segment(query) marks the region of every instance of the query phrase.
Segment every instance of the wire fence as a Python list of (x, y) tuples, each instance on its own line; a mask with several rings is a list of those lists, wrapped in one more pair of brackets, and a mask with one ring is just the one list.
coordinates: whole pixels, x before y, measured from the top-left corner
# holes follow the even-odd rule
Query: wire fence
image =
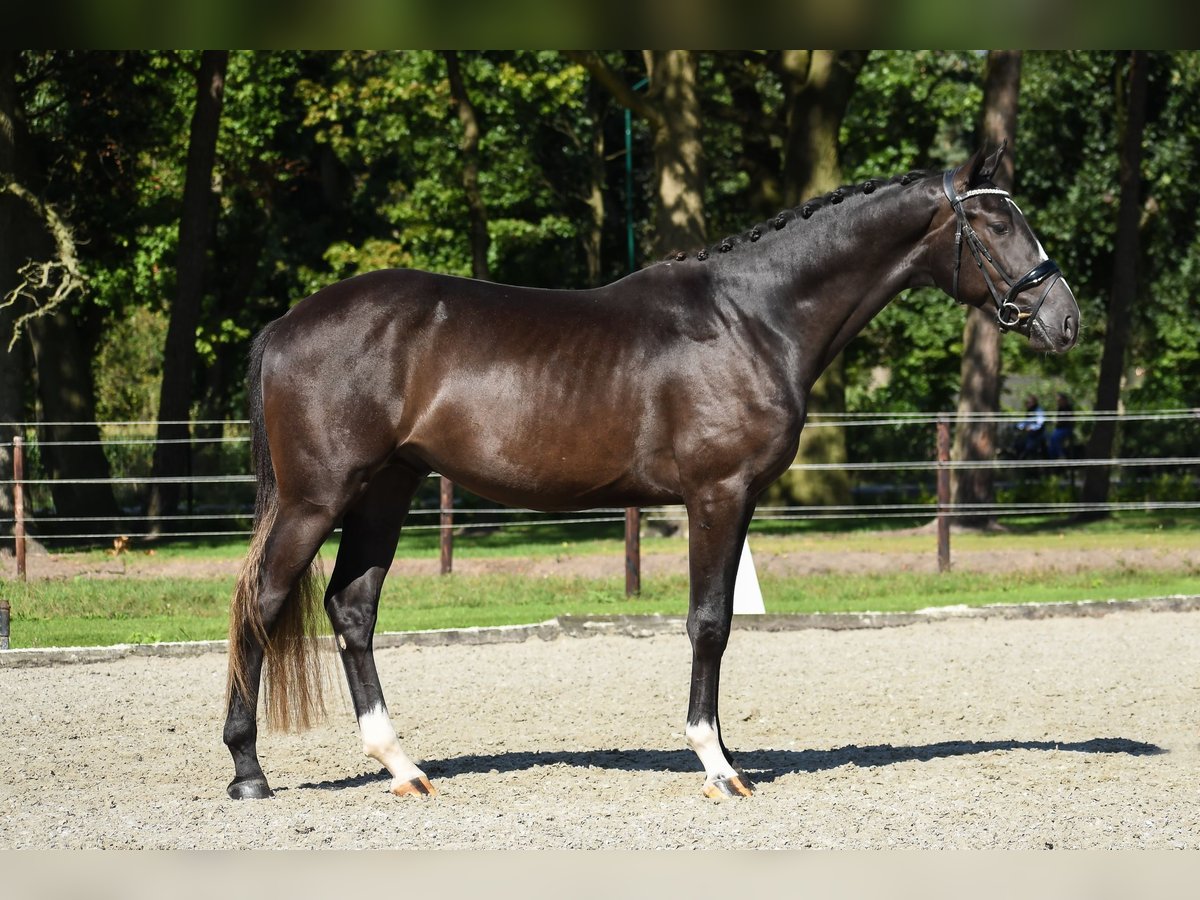
[[(1186, 511), (1200, 508), (1200, 408), (1059, 413), (1045, 428), (1069, 426), (1076, 438), (1063, 457), (1009, 455), (980, 461), (939, 459), (936, 452), (937, 423), (1011, 431), (1027, 418), (1025, 412), (959, 415), (900, 412), (815, 414), (805, 427), (845, 429), (849, 458), (840, 462), (796, 463), (790, 470), (846, 476), (850, 503), (793, 504), (765, 503), (757, 508), (755, 521), (773, 523), (840, 520), (874, 520), (1082, 515), (1134, 511)], [(40, 542), (61, 546), (167, 537), (196, 539), (246, 537), (251, 533), (255, 477), (250, 474), (249, 423), (244, 419), (162, 423), (144, 421), (0, 423), (0, 433), (20, 437), (25, 459), (21, 482), (25, 531)], [(552, 527), (565, 528), (615, 524), (627, 520), (624, 508), (604, 508), (568, 514), (496, 507), (458, 490), (451, 519), (441, 504), (434, 474), (410, 511), (406, 530), (474, 532)], [(995, 501), (984, 503), (938, 502), (937, 479), (941, 474), (986, 469), (995, 476)], [(1123, 430), (1122, 446), (1155, 450), (1102, 459), (1082, 458), (1078, 430), (1098, 422), (1113, 422)], [(162, 442), (188, 445), (186, 472), (152, 475), (153, 449)], [(182, 489), (178, 510), (149, 517), (143, 507), (148, 488), (170, 484)], [(1084, 471), (1095, 468), (1111, 469), (1110, 499), (1090, 503), (1079, 496)], [(642, 509), (641, 521), (668, 530), (687, 518), (681, 505)], [(77, 476), (62, 474), (81, 463), (68, 455), (82, 450), (99, 451), (108, 474)], [(10, 497), (19, 480), (11, 471), (14, 440), (0, 441), (0, 490)], [(159, 424), (186, 426), (193, 436), (163, 442), (153, 434)], [(103, 515), (87, 513), (88, 499), (110, 494), (113, 500)], [(18, 520), (10, 505), (0, 517), (0, 533), (11, 535)]]
[[(1029, 441), (1025, 413), (958, 415), (955, 427), (996, 429), (998, 457), (976, 461), (950, 458), (950, 416), (900, 412), (848, 413), (810, 416), (807, 428), (846, 428), (847, 460), (793, 465), (791, 471), (844, 476), (853, 503), (760, 504), (754, 518), (761, 523), (843, 520), (936, 522), (938, 571), (950, 569), (950, 522), (1022, 516), (1088, 516), (1131, 511), (1192, 512), (1200, 506), (1200, 408), (1136, 411), (1059, 413), (1050, 425), (1065, 442)], [(11, 535), (18, 579), (26, 578), (26, 534), (61, 548), (107, 544), (120, 551), (133, 539), (245, 539), (251, 534), (255, 477), (251, 475), (249, 423), (244, 419), (162, 423), (152, 421), (0, 423), (0, 499), (0, 535)], [(406, 531), (439, 532), (441, 573), (452, 570), (453, 535), (521, 529), (624, 527), (626, 595), (640, 593), (640, 530), (643, 523), (671, 530), (687, 519), (682, 506), (644, 509), (603, 508), (567, 515), (490, 506), (433, 475), (408, 512)], [(1076, 429), (1103, 422), (1121, 430), (1121, 445), (1139, 448), (1135, 456), (1084, 458)], [(993, 475), (993, 501), (952, 502), (950, 476), (974, 470)], [(151, 474), (155, 448), (162, 444), (186, 445), (185, 472)], [(181, 489), (180, 511), (148, 515), (145, 500), (149, 488), (168, 485)], [(1103, 502), (1081, 498), (1082, 472), (1108, 469), (1109, 487)], [(0, 651), (9, 648), (10, 604), (0, 594)], [(188, 437), (160, 440), (155, 433), (160, 423), (188, 428)]]

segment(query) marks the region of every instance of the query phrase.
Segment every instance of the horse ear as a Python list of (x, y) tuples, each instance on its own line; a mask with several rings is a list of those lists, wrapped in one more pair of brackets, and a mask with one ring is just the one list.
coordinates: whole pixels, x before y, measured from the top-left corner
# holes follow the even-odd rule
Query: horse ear
[(999, 166), (1008, 145), (1005, 139), (995, 151), (988, 155), (985, 148), (978, 149), (968, 161), (956, 170), (955, 184), (963, 191), (991, 182)]
[(994, 177), (999, 168), (1007, 146), (1007, 142), (1005, 139), (994, 152), (983, 159), (984, 152), (982, 148), (976, 153), (973, 159), (975, 165), (969, 180), (969, 186), (974, 186), (985, 182), (989, 183), (994, 181)]

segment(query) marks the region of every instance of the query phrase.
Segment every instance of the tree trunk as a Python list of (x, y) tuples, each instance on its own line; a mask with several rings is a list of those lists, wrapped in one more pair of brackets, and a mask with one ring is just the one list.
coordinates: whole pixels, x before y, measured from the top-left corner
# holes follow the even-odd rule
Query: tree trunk
[[(22, 421), (34, 380), (30, 376), (28, 348), (32, 349), (42, 421), (86, 423), (78, 425), (41, 425), (38, 429), (41, 442), (71, 442), (68, 446), (43, 445), (39, 448), (43, 468), (49, 477), (64, 480), (51, 488), (56, 515), (84, 520), (62, 524), (57, 533), (108, 533), (118, 512), (111, 484), (64, 483), (81, 479), (108, 479), (111, 471), (101, 446), (95, 420), (95, 393), (91, 367), (94, 331), (64, 304), (52, 309), (44, 296), (43, 313), (24, 324), (28, 342), (24, 338), (9, 350), (14, 328), (23, 311), (16, 304), (0, 311), (0, 422)], [(56, 227), (70, 231), (55, 215), (50, 222), (34, 211), (42, 201), (27, 195), (23, 201), (10, 193), (0, 197), (0, 292), (5, 295), (24, 280), (17, 269), (29, 259), (53, 259), (62, 249), (50, 232)], [(15, 84), (16, 54), (9, 51), (0, 53), (0, 179), (35, 184), (36, 163), (28, 151)], [(7, 447), (0, 450), (0, 479), (11, 479), (12, 458)], [(6, 486), (0, 497), (0, 510), (6, 518), (13, 512), (11, 489)], [(0, 440), (9, 443), (18, 429), (0, 425)]]
[[(1139, 233), (1142, 145), (1146, 112), (1147, 80), (1147, 55), (1145, 51), (1131, 51), (1119, 66), (1116, 86), (1118, 112), (1123, 117), (1119, 172), (1120, 196), (1114, 250), (1113, 275), (1095, 405), (1095, 411), (1114, 411), (1118, 409), (1125, 366), (1125, 354), (1130, 332), (1130, 313), (1137, 289), (1137, 266), (1140, 249)], [(1112, 458), (1116, 449), (1116, 421), (1095, 421), (1085, 455), (1093, 459)], [(1109, 498), (1111, 467), (1086, 468), (1081, 495), (1084, 503), (1106, 503)], [(1089, 518), (1108, 516), (1107, 511), (1084, 514)]]
[[(266, 251), (268, 218), (265, 214), (262, 219), (250, 223), (239, 233), (230, 236), (226, 244), (233, 254), (224, 256), (227, 270), (232, 270), (232, 276), (214, 299), (213, 316), (217, 322), (227, 318), (236, 321), (240, 311), (247, 308)], [(248, 348), (246, 344), (217, 343), (212, 363), (203, 371), (196, 417), (201, 420), (218, 421), (226, 418), (228, 410), (236, 405), (230, 401), (245, 387), (245, 361)], [(195, 437), (213, 438), (223, 436), (225, 425), (194, 426)]]
[(725, 111), (738, 128), (741, 143), (737, 167), (746, 173), (749, 182), (745, 194), (748, 214), (763, 219), (772, 218), (784, 205), (779, 122), (762, 114), (765, 104), (759, 88), (768, 75), (765, 69), (773, 64), (777, 72), (779, 51), (770, 51), (765, 55), (755, 51), (725, 53), (726, 62), (722, 69), (733, 101)]
[[(196, 359), (195, 341), (204, 287), (204, 270), (214, 219), (212, 179), (229, 51), (203, 51), (198, 71), (196, 105), (191, 125), (179, 237), (176, 293), (166, 337), (157, 434), (159, 441), (175, 441), (155, 445), (153, 472), (154, 477), (173, 477), (185, 475), (191, 446), (185, 442), (190, 433), (187, 424), (168, 424), (189, 420)], [(181, 484), (151, 484), (146, 509), (152, 534), (163, 529), (156, 517), (174, 514), (178, 507)]]
[(468, 206), (472, 275), (477, 278), (489, 279), (488, 253), (490, 242), (488, 231), (486, 209), (479, 186), (479, 148), (481, 137), (481, 130), (475, 108), (469, 99), (461, 73), (457, 51), (444, 51), (443, 55), (447, 65), (451, 95), (463, 128), (463, 134), (460, 146), (462, 157), (462, 183)]
[[(807, 51), (787, 50), (779, 60), (785, 95), (785, 121), (783, 175), (784, 204), (793, 207), (810, 197), (832, 190), (843, 183), (839, 157), (839, 130), (858, 76), (866, 60), (866, 52)], [(850, 476), (844, 469), (815, 471), (791, 470), (782, 476), (777, 486), (785, 499), (803, 505), (843, 505), (850, 501)], [(797, 463), (845, 463), (847, 459), (846, 436), (842, 428), (809, 428), (802, 431)], [(845, 412), (844, 360), (840, 353), (817, 381), (809, 394), (808, 413)]]
[[(14, 306), (0, 308), (0, 481), (12, 479), (12, 461), (10, 448), (13, 436), (19, 433), (17, 427), (7, 424), (24, 420), (25, 346), (23, 341), (8, 350), (17, 313)], [(16, 51), (3, 49), (0, 53), (0, 182), (16, 177), (16, 129), (17, 109), (15, 79)], [(10, 195), (1, 195), (0, 200), (0, 301), (19, 283), (18, 268), (21, 262), (15, 245), (18, 233), (18, 200)], [(11, 485), (0, 484), (0, 519), (13, 519), (13, 494)], [(0, 534), (11, 533), (12, 525), (0, 525)]]
[(785, 94), (785, 119), (783, 180), (784, 202), (790, 206), (797, 205), (807, 198), (836, 188), (842, 180), (839, 156), (839, 131), (860, 71), (865, 63), (867, 54), (862, 52), (804, 51), (791, 50), (782, 52), (780, 66)]
[(703, 198), (703, 180), (700, 106), (697, 91), (697, 61), (694, 51), (672, 50), (668, 51), (645, 51), (645, 57), (649, 83), (646, 100), (656, 109), (658, 116), (653, 138), (656, 192), (656, 248), (659, 256), (672, 252), (697, 250), (705, 244), (706, 231)]
[[(47, 477), (66, 480), (111, 478), (111, 468), (99, 442), (101, 435), (96, 423), (95, 394), (91, 366), (94, 348), (88, 338), (96, 333), (71, 310), (60, 307), (49, 314), (40, 316), (30, 322), (29, 329), (37, 372), (37, 386), (41, 407), (39, 442), (73, 442), (68, 446), (41, 445), (41, 458)], [(59, 482), (51, 487), (56, 516), (73, 518), (86, 517), (87, 521), (64, 523), (59, 532), (76, 534), (109, 533), (116, 524), (111, 520), (119, 514), (112, 485), (107, 483), (85, 484)]]
[(596, 52), (567, 53), (588, 69), (594, 79), (609, 92), (620, 105), (643, 117), (652, 128), (655, 164), (656, 214), (655, 252), (658, 256), (701, 249), (705, 241), (701, 129), (701, 117), (697, 88), (697, 61), (694, 51), (643, 51), (649, 84), (645, 96), (638, 95)]
[(602, 263), (603, 232), (605, 221), (604, 188), (606, 178), (605, 135), (602, 121), (605, 104), (600, 88), (593, 81), (588, 86), (588, 105), (592, 126), (588, 171), (588, 184), (584, 199), (589, 213), (587, 226), (584, 231), (582, 239), (587, 271), (587, 280), (590, 288), (601, 284), (603, 270)]
[[(968, 307), (964, 326), (958, 416), (952, 458), (956, 460), (989, 462), (996, 457), (996, 423), (974, 423), (967, 421), (970, 414), (994, 414), (999, 411), (1001, 378), (1000, 332), (992, 310)], [(991, 50), (987, 55), (980, 139), (990, 148), (1005, 142), (1013, 149), (1016, 142), (1021, 60), (1021, 52)], [(953, 472), (953, 504), (982, 504), (995, 502), (994, 473), (990, 468), (958, 469)], [(1013, 155), (1011, 151), (1002, 158), (1000, 167), (993, 178), (998, 187), (1011, 191), (1014, 186)], [(981, 528), (994, 526), (995, 515), (986, 515), (958, 517), (956, 523)]]

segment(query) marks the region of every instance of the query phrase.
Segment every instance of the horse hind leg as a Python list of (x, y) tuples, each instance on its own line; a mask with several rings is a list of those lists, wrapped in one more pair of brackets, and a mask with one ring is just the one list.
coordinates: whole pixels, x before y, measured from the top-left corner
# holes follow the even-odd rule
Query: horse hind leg
[(331, 622), (348, 683), (366, 755), (381, 763), (392, 775), (391, 792), (398, 796), (412, 795), (431, 796), (437, 793), (427, 776), (403, 750), (389, 716), (373, 655), (373, 639), (382, 584), (393, 558), (408, 505), (423, 475), (394, 466), (375, 475), (363, 496), (345, 514), (336, 564), (326, 592), (325, 608)]
[(284, 672), (269, 671), (271, 684), (282, 687), (279, 674), (303, 685), (301, 691), (268, 699), (282, 705), (274, 720), (285, 727), (290, 716), (299, 725), (306, 724), (311, 706), (319, 702), (319, 681), (314, 694), (309, 691), (309, 671), (300, 671), (311, 657), (300, 652), (307, 612), (304, 607), (314, 572), (309, 569), (319, 548), (334, 524), (327, 509), (300, 503), (281, 503), (261, 525), (263, 533), (258, 535), (249, 560), (241, 575), (232, 618), (227, 718), (222, 735), (233, 759), (236, 774), (226, 790), (233, 799), (257, 799), (272, 796), (257, 754), (257, 713), (261, 676), (268, 643), (278, 638), (271, 654), (271, 668), (283, 667)]

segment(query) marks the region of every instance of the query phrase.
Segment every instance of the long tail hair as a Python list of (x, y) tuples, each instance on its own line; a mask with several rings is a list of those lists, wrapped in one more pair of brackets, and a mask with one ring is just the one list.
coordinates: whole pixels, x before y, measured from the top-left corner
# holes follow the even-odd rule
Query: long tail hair
[(259, 685), (253, 684), (246, 654), (248, 640), (263, 646), (264, 658), (263, 678), (267, 723), (272, 729), (305, 729), (324, 716), (322, 659), (314, 637), (320, 617), (323, 579), (319, 561), (316, 557), (288, 595), (269, 634), (264, 624), (259, 599), (263, 555), (279, 509), (278, 489), (266, 433), (262, 391), (262, 360), (273, 327), (269, 325), (261, 331), (252, 344), (247, 380), (247, 389), (252, 437), (252, 455), (257, 485), (253, 532), (248, 553), (239, 574), (230, 608), (228, 701), (236, 691), (252, 710)]

